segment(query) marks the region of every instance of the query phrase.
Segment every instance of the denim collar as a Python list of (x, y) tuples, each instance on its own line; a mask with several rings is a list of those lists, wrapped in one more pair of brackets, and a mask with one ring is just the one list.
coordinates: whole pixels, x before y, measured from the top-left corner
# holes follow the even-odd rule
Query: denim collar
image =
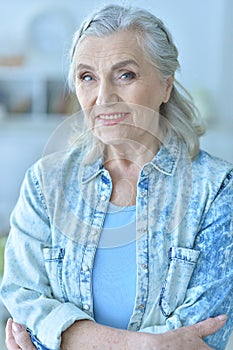
[[(148, 174), (152, 169), (156, 169), (166, 175), (172, 176), (175, 172), (180, 156), (182, 143), (176, 134), (172, 132), (171, 136), (166, 138), (159, 150), (153, 159), (142, 168), (147, 168), (146, 174)], [(103, 163), (103, 157), (101, 157), (92, 163), (84, 165), (81, 180), (83, 184), (88, 182), (99, 175), (100, 173), (105, 171)]]

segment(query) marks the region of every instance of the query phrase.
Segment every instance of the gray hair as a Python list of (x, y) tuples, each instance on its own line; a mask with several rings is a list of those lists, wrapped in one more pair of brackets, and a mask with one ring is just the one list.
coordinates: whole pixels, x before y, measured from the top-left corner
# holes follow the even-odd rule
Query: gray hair
[[(134, 31), (140, 45), (150, 61), (156, 68), (164, 79), (174, 76), (176, 71), (179, 67), (178, 52), (170, 33), (162, 21), (148, 11), (131, 7), (125, 7), (117, 5), (107, 5), (85, 20), (78, 31), (74, 35), (72, 48), (70, 54), (71, 61), (68, 79), (69, 86), (73, 91), (75, 86), (75, 54), (77, 46), (82, 39), (89, 36), (95, 36), (102, 37), (116, 32), (125, 31)], [(161, 105), (160, 110), (160, 114), (167, 120), (169, 124), (176, 132), (186, 145), (192, 160), (196, 157), (199, 151), (199, 136), (204, 133), (205, 127), (197, 109), (193, 103), (192, 98), (184, 88), (175, 79), (169, 100)]]

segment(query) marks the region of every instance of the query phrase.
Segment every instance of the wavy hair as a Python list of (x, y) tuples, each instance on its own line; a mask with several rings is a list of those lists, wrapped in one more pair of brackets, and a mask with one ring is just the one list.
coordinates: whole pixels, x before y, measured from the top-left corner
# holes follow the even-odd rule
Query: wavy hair
[[(169, 31), (161, 20), (146, 10), (116, 5), (107, 5), (92, 15), (83, 22), (79, 30), (75, 33), (70, 53), (70, 68), (68, 78), (68, 83), (71, 90), (75, 89), (75, 66), (76, 68), (75, 56), (76, 48), (82, 39), (89, 36), (95, 36), (102, 37), (113, 33), (127, 30), (135, 32), (135, 34), (141, 47), (149, 60), (160, 73), (163, 79), (167, 79), (172, 76), (175, 76), (175, 72), (179, 68), (178, 51), (174, 43), (171, 35)], [(205, 132), (205, 126), (203, 121), (189, 94), (175, 78), (169, 101), (161, 105), (160, 109), (160, 113), (168, 122), (168, 123), (183, 141), (186, 145), (191, 158), (195, 159), (199, 151), (199, 136)], [(80, 137), (80, 143), (85, 142), (85, 138)], [(90, 147), (90, 134), (88, 142)]]

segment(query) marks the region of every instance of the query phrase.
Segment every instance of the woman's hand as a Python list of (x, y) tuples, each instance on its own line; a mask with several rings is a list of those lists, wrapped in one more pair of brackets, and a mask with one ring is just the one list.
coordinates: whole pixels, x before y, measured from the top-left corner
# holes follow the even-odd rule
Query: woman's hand
[(35, 346), (32, 343), (30, 337), (28, 333), (23, 326), (20, 325), (16, 323), (10, 318), (7, 322), (6, 329), (6, 336), (5, 343), (8, 350), (36, 350)]
[[(62, 336), (61, 350), (66, 350), (68, 349), (73, 350), (77, 349), (84, 350), (89, 350), (97, 347), (103, 350), (109, 350), (109, 348), (116, 350), (163, 350), (167, 349), (180, 350), (187, 350), (188, 345), (189, 350), (208, 350), (212, 349), (204, 343), (203, 338), (214, 333), (225, 324), (226, 318), (225, 315), (208, 319), (195, 325), (181, 328), (176, 330), (157, 335), (146, 333), (139, 333), (112, 328), (100, 325), (91, 321), (79, 321), (75, 323), (64, 332)], [(8, 350), (36, 350), (32, 343), (28, 334), (23, 327), (14, 323), (9, 318), (6, 328), (6, 345)]]
[[(153, 350), (166, 350), (170, 349), (177, 350), (187, 350), (187, 348), (190, 350), (208, 350), (213, 349), (208, 346), (202, 339), (214, 333), (218, 330), (224, 325), (226, 321), (226, 315), (222, 315), (217, 317), (208, 319), (191, 326), (184, 327), (158, 335), (156, 340), (152, 338), (146, 340), (150, 342), (142, 349)], [(148, 335), (153, 336), (152, 333)]]

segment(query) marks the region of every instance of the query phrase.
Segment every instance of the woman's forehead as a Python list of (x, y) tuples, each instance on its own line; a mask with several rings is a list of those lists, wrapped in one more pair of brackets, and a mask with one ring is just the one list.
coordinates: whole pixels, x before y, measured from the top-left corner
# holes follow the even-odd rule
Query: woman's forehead
[(84, 60), (86, 64), (88, 61), (99, 60), (108, 62), (110, 60), (114, 62), (115, 61), (133, 60), (139, 64), (145, 59), (145, 55), (143, 51), (138, 42), (136, 34), (132, 32), (129, 31), (125, 32), (121, 32), (108, 35), (103, 37), (91, 36), (84, 37), (78, 45), (75, 56), (76, 61), (84, 63)]

